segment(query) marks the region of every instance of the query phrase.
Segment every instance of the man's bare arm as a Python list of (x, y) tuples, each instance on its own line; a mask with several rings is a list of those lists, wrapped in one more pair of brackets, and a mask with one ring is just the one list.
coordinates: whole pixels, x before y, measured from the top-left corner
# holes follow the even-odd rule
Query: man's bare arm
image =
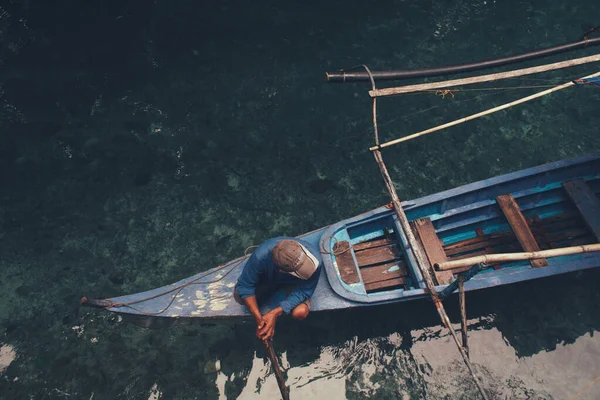
[(262, 320), (262, 315), (259, 310), (255, 295), (243, 299), (244, 303), (258, 324), (260, 325), (260, 324)]

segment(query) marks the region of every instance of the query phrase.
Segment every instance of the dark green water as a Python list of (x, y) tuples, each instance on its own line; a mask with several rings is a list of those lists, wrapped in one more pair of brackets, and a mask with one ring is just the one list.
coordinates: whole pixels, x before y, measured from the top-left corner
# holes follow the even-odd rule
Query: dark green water
[[(258, 2), (158, 2), (106, 2), (96, 8), (78, 1), (46, 2), (6, 1), (0, 6), (0, 352), (0, 399), (148, 399), (154, 386), (164, 399), (277, 398), (277, 386), (250, 323), (146, 330), (121, 322), (114, 316), (77, 306), (81, 295), (112, 296), (162, 286), (240, 255), (246, 247), (273, 236), (300, 234), (389, 202), (369, 148), (373, 143), (367, 85), (324, 85), (324, 72), (367, 62), (373, 69), (430, 67), (502, 56), (579, 39), (585, 30), (600, 24), (597, 1), (498, 1)], [(431, 304), (425, 302), (311, 315), (306, 322), (279, 321), (275, 344), (283, 358), (293, 399), (434, 399), (477, 398), (476, 389)], [(467, 297), (472, 358), (494, 398), (562, 399), (571, 397), (600, 374), (599, 272), (592, 271), (471, 294)], [(600, 89), (580, 87), (390, 149), (384, 155), (403, 199), (409, 199), (506, 172), (600, 150)], [(384, 140), (404, 135), (530, 94), (537, 89), (457, 93), (453, 99), (424, 94), (381, 101), (380, 124)], [(505, 85), (548, 84), (595, 72), (593, 65)], [(600, 383), (579, 398), (600, 398)], [(458, 321), (456, 299), (448, 300), (452, 320)], [(219, 373), (204, 370), (215, 359), (221, 363)]]

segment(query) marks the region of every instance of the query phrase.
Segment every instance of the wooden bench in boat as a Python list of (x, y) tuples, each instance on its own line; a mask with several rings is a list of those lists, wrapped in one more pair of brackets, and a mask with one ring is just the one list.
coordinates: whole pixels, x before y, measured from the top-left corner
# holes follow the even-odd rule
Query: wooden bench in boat
[[(405, 287), (407, 283), (407, 271), (403, 253), (394, 239), (386, 237), (359, 243), (352, 247), (353, 255), (349, 248), (349, 242), (340, 242), (335, 246), (336, 260), (342, 281), (348, 284), (359, 283), (361, 276), (366, 291), (371, 292)], [(358, 264), (358, 271), (355, 269)]]
[[(516, 236), (524, 252), (533, 252), (541, 250), (531, 230), (516, 201), (511, 194), (498, 196), (496, 199), (497, 203), (508, 222), (512, 230)], [(546, 259), (532, 259), (530, 262), (531, 266), (535, 268), (543, 267), (548, 265)]]
[(416, 234), (416, 238), (427, 257), (429, 264), (427, 267), (435, 278), (438, 285), (451, 283), (453, 279), (453, 274), (449, 271), (436, 271), (431, 267), (436, 263), (448, 261), (440, 240), (435, 231), (433, 224), (429, 218), (424, 218), (411, 222), (411, 228)]

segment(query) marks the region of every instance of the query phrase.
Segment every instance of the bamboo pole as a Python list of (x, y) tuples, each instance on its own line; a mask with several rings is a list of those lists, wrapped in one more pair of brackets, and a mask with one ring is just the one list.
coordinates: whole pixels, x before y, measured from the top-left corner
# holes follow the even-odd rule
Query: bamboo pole
[[(428, 267), (429, 264), (422, 251), (420, 246), (413, 233), (396, 191), (393, 183), (384, 162), (380, 150), (375, 150), (374, 156), (378, 165), (388, 192), (392, 200), (392, 204), (397, 218), (406, 237), (410, 248), (413, 252), (418, 267), (425, 281), (427, 289), (439, 315), (442, 323), (450, 332), (467, 367), (472, 376), (477, 387), (483, 399), (488, 400), (487, 396), (481, 384), (480, 379), (475, 372), (470, 363), (469, 358), (460, 344), (436, 289)], [(372, 98), (372, 106), (374, 134), (376, 145), (379, 145), (379, 138), (378, 134), (376, 98)], [(369, 68), (365, 64), (363, 66), (369, 76), (373, 89), (376, 89), (373, 76)]]
[(267, 353), (272, 365), (283, 400), (289, 400), (289, 393), (288, 389), (285, 384), (285, 382), (282, 371), (280, 366), (271, 340), (269, 340), (264, 342), (267, 349)]
[(564, 61), (543, 65), (521, 69), (498, 73), (459, 79), (450, 80), (423, 84), (411, 85), (373, 90), (369, 91), (370, 97), (378, 97), (389, 96), (407, 93), (438, 89), (456, 86), (461, 86), (512, 78), (539, 73), (582, 65), (588, 63), (600, 61), (600, 54)]
[(380, 151), (376, 150), (374, 155), (392, 201), (396, 215), (409, 244), (417, 261), (417, 265), (425, 281), (431, 299), (435, 306), (443, 325), (448, 329), (470, 373), (473, 377), (476, 385), (483, 399), (487, 400), (488, 398), (481, 384), (481, 381), (471, 365), (468, 355), (461, 344), (439, 297), (427, 265), (425, 257), (415, 238), (406, 216), (402, 207), (396, 191), (382, 158)]
[(600, 243), (588, 245), (581, 245), (563, 248), (554, 249), (531, 252), (493, 254), (477, 256), (463, 259), (438, 263), (434, 265), (435, 269), (441, 271), (449, 270), (462, 267), (481, 263), (492, 264), (514, 261), (548, 258), (560, 256), (584, 253), (600, 251)]
[[(577, 84), (573, 81), (569, 82), (541, 92), (526, 97), (488, 110), (475, 114), (429, 129), (407, 136), (374, 146), (370, 148), (371, 152), (377, 150), (422, 136), (472, 120), (487, 115), (509, 108), (514, 106), (552, 93), (569, 87)], [(580, 79), (587, 79), (600, 76), (600, 72), (584, 77)]]
[(468, 339), (467, 332), (468, 330), (466, 314), (466, 301), (464, 287), (464, 278), (463, 274), (459, 274), (458, 279), (459, 287), (458, 285), (459, 295), (459, 304), (461, 315), (461, 329), (462, 345), (468, 357), (470, 353), (468, 346)]

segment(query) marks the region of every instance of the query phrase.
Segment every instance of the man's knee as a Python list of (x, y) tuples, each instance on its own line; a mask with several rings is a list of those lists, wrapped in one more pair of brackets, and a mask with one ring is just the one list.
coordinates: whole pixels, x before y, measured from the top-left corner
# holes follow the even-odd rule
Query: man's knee
[(291, 313), (293, 318), (297, 320), (302, 320), (306, 319), (309, 313), (309, 307), (304, 303), (302, 303), (294, 308)]

